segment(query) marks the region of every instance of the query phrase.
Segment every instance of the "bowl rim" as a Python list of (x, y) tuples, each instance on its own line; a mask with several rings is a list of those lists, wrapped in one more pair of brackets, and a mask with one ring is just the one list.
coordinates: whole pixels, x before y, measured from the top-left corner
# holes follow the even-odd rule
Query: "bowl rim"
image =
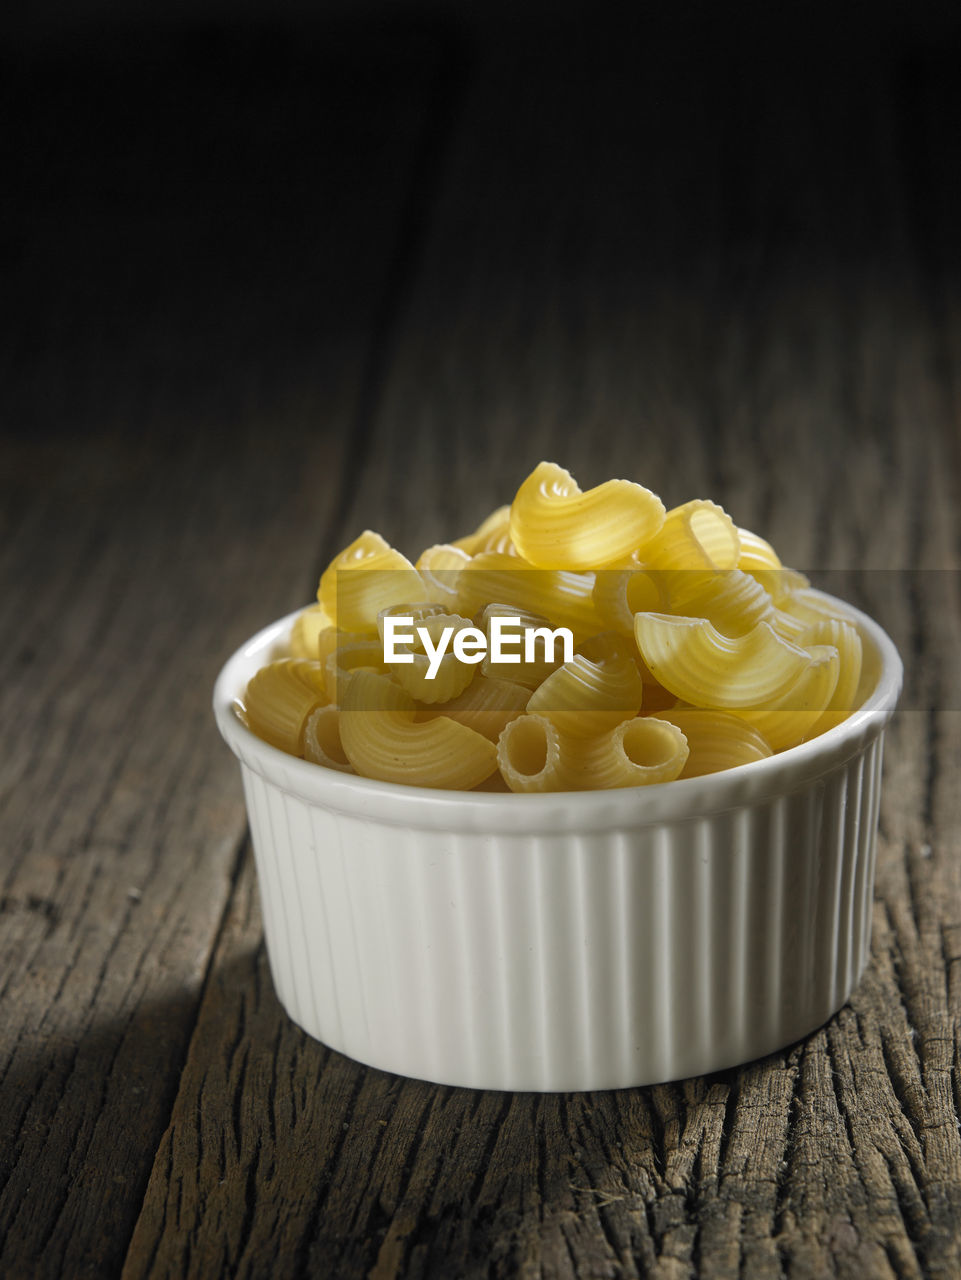
[(242, 763), (269, 782), (313, 806), (399, 826), (512, 833), (608, 830), (626, 825), (635, 828), (698, 818), (795, 792), (843, 765), (883, 732), (897, 705), (903, 681), (903, 664), (894, 642), (872, 617), (826, 592), (818, 592), (857, 625), (863, 640), (873, 645), (879, 665), (877, 684), (862, 704), (842, 722), (814, 738), (766, 758), (711, 774), (645, 786), (603, 790), (514, 793), (451, 790), (380, 781), (329, 769), (291, 755), (257, 737), (240, 719), (236, 707), (246, 683), (275, 645), (285, 637), (306, 604), (264, 627), (242, 644), (225, 662), (214, 684), (213, 707), (220, 734)]

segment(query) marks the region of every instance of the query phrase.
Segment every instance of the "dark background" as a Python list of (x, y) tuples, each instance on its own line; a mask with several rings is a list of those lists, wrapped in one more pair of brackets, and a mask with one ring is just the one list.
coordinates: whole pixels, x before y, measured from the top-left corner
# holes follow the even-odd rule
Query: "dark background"
[[(305, 397), (303, 431), (349, 432), (360, 457), (403, 327), (426, 340), (423, 401), (435, 405), (431, 424), (412, 406), (396, 430), (458, 451), (473, 448), (444, 426), (459, 393), (444, 383), (453, 359), (463, 380), (475, 372), (492, 411), (532, 410), (525, 378), (535, 363), (538, 332), (556, 321), (566, 332), (552, 371), (560, 404), (545, 440), (567, 449), (592, 393), (576, 326), (608, 331), (613, 347), (655, 291), (673, 289), (718, 318), (757, 288), (770, 264), (836, 284), (852, 268), (897, 273), (919, 261), (934, 300), (957, 283), (959, 10), (951, 4), (637, 6), (526, 4), (210, 3), (46, 4), (1, 19), (3, 430), (26, 436), (129, 431), (176, 443), (186, 434), (264, 431), (290, 414), (276, 400)], [(476, 201), (447, 226), (443, 266), (415, 315), (410, 310), (437, 206), (463, 175), (451, 166), (466, 106), (491, 75), (505, 84), (484, 109), (500, 117), (466, 157)], [(347, 424), (324, 407), (332, 370), (361, 365), (363, 392)], [(890, 118), (894, 153), (878, 165), (877, 102)], [(805, 89), (795, 117), (771, 91), (794, 80)], [(644, 417), (620, 353), (603, 375), (625, 379), (624, 396)], [(456, 343), (465, 316), (474, 350), (468, 364)], [(693, 366), (721, 335), (699, 332)], [(838, 300), (825, 289), (825, 317)]]

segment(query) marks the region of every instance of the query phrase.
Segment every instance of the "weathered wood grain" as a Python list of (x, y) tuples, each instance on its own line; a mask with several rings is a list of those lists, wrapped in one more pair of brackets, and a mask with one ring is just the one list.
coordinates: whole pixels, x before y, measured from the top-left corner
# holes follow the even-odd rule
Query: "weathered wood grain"
[[(15, 177), (9, 225), (22, 250), (3, 285), (17, 342), (4, 347), (3, 439), (0, 448), (0, 637), (7, 663), (0, 701), (5, 746), (0, 761), (0, 1082), (0, 1273), (7, 1277), (117, 1274), (174, 1097), (212, 952), (238, 870), (245, 825), (235, 764), (214, 729), (209, 700), (218, 666), (251, 632), (310, 597), (315, 566), (351, 467), (349, 446), (391, 291), (438, 58), (435, 44), (400, 30), (398, 49), (354, 48), (348, 31), (323, 42), (291, 35), (166, 37), (94, 55), (35, 53), (4, 80), (31, 150), (5, 146)], [(351, 262), (340, 247), (364, 244)]]
[[(706, 491), (771, 537), (789, 559), (862, 598), (896, 635), (908, 665), (907, 695), (888, 742), (871, 965), (850, 1003), (820, 1032), (772, 1057), (713, 1077), (609, 1094), (532, 1096), (449, 1090), (363, 1068), (297, 1034), (276, 1007), (262, 951), (250, 862), (241, 869), (177, 1097), (127, 1258), (125, 1276), (230, 1275), (656, 1277), (955, 1277), (961, 1270), (961, 1182), (958, 959), (961, 952), (961, 813), (950, 762), (960, 758), (957, 430), (959, 333), (949, 279), (934, 302), (929, 247), (906, 201), (914, 189), (907, 156), (933, 145), (928, 105), (907, 110), (896, 58), (812, 83), (806, 65), (717, 66), (673, 46), (633, 78), (610, 49), (602, 71), (569, 45), (533, 60), (493, 58), (478, 69), (380, 395), (340, 537), (372, 523), (408, 551), (473, 526), (541, 456), (556, 456), (589, 484), (616, 471), (636, 474), (674, 502)], [(948, 234), (943, 208), (924, 222)]]

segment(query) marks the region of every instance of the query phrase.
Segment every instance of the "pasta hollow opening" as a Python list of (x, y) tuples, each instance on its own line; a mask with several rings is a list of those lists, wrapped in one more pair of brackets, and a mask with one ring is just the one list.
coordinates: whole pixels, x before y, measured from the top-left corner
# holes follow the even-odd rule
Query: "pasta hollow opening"
[(545, 726), (533, 718), (524, 718), (511, 726), (506, 745), (507, 757), (511, 765), (520, 773), (530, 777), (538, 775), (545, 769), (548, 760), (549, 748)]
[(625, 754), (632, 763), (642, 768), (656, 768), (664, 765), (674, 757), (677, 751), (677, 741), (674, 735), (658, 722), (644, 719), (639, 719), (629, 722), (624, 730), (622, 742)]

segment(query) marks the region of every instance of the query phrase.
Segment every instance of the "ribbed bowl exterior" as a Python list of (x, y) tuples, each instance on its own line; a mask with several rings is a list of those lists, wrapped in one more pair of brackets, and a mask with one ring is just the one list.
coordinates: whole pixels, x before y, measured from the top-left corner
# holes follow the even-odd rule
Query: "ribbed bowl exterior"
[[(844, 1003), (861, 975), (869, 950), (883, 734), (891, 709), (864, 724), (849, 749), (799, 757), (798, 767), (766, 776), (750, 765), (732, 771), (729, 794), (714, 779), (686, 795), (658, 787), (649, 807), (636, 791), (616, 793), (606, 804), (580, 792), (558, 796), (537, 830), (539, 797), (443, 795), (353, 780), (286, 757), (254, 739), (234, 717), (239, 733), (220, 723), (241, 764), (259, 881), (268, 954), (278, 996), (291, 1017), (310, 1034), (357, 1060), (391, 1071), (446, 1084), (510, 1090), (563, 1091), (625, 1087), (687, 1077), (742, 1063), (787, 1045), (822, 1024)], [(316, 800), (306, 770), (329, 775), (329, 795)]]

